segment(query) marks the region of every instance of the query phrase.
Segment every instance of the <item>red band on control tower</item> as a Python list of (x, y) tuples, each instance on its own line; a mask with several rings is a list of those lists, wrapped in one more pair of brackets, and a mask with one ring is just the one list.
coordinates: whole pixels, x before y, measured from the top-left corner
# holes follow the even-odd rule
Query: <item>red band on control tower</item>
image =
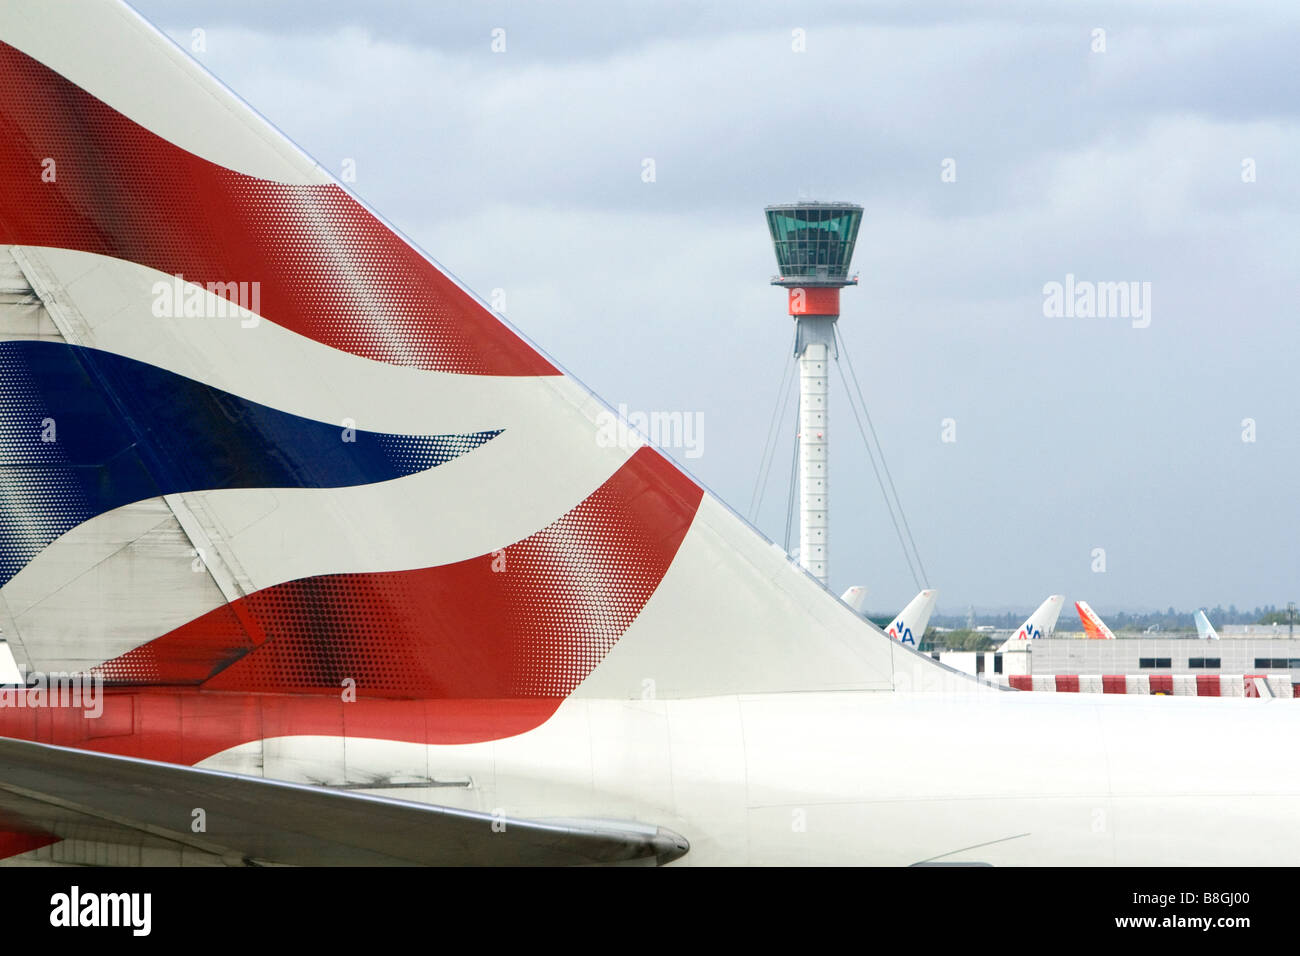
[(789, 315), (812, 315), (839, 316), (840, 287), (811, 287), (809, 288), (790, 288), (789, 293)]

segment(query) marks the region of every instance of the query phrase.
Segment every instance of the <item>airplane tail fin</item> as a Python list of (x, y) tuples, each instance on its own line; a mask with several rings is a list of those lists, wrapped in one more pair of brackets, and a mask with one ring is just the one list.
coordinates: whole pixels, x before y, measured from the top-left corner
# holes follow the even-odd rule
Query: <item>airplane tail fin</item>
[(1198, 609), (1195, 614), (1195, 622), (1199, 639), (1219, 639), (1219, 635), (1209, 621), (1203, 609)]
[(1075, 605), (1088, 639), (1115, 639), (1115, 636), (1107, 626), (1085, 601), (1078, 601)]
[(346, 678), (364, 695), (416, 699), (614, 697), (683, 696), (770, 691), (892, 688), (904, 677), (917, 687), (942, 668), (887, 641), (634, 431), (631, 427), (125, 3), (4, 0), (0, 15), (0, 457), (13, 493), (0, 496), (0, 629), (23, 667), (48, 671), (96, 670), (117, 684), (165, 683), (226, 691), (336, 694)]
[(864, 613), (864, 606), (867, 593), (867, 589), (862, 586), (850, 586), (841, 596), (841, 600), (856, 611), (860, 615)]
[(1038, 639), (1052, 635), (1064, 603), (1064, 595), (1050, 595), (1007, 640), (1001, 649), (1005, 651), (1015, 647), (1018, 641)]
[(937, 597), (937, 589), (927, 589), (919, 592), (895, 618), (886, 629), (886, 633), (903, 644), (914, 648), (918, 646), (924, 635), (933, 611)]

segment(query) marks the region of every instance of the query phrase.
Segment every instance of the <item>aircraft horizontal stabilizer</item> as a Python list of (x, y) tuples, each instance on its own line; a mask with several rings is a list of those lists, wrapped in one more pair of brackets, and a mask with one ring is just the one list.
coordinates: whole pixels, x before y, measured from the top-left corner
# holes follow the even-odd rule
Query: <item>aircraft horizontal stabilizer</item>
[[(637, 822), (593, 820), (526, 820), (137, 759), (0, 738), (0, 812), (11, 829), (60, 838), (88, 839), (131, 847), (179, 847), (212, 855), (230, 864), (351, 865), (518, 865), (665, 864), (685, 854), (690, 847), (686, 839), (671, 831)], [(204, 832), (193, 833), (195, 807), (203, 810)]]

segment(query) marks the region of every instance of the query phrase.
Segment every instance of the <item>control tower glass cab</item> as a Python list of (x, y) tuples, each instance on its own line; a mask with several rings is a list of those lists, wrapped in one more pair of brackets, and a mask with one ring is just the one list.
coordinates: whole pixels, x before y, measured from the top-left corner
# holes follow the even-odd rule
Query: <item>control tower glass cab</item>
[(838, 318), (840, 289), (858, 283), (849, 270), (864, 208), (856, 204), (833, 202), (801, 202), (764, 207), (780, 273), (771, 282), (788, 290), (788, 311), (796, 323), (794, 354), (799, 364), (799, 415), (798, 426), (800, 521), (799, 561), (802, 567), (825, 585), (828, 581), (829, 496), (828, 477), (828, 362), (837, 357), (835, 325)]
[(788, 287), (846, 286), (856, 283), (857, 279), (848, 275), (863, 211), (862, 206), (847, 203), (801, 202), (767, 206), (765, 212), (777, 260), (779, 273), (772, 284)]

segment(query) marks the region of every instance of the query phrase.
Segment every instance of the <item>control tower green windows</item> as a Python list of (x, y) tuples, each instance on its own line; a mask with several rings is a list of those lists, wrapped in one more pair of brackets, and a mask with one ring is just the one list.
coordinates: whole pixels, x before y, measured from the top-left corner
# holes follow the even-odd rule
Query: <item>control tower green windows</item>
[(807, 202), (767, 206), (765, 211), (780, 273), (775, 283), (782, 285), (827, 285), (842, 286), (852, 283), (848, 273), (863, 211), (860, 205), (842, 203)]

